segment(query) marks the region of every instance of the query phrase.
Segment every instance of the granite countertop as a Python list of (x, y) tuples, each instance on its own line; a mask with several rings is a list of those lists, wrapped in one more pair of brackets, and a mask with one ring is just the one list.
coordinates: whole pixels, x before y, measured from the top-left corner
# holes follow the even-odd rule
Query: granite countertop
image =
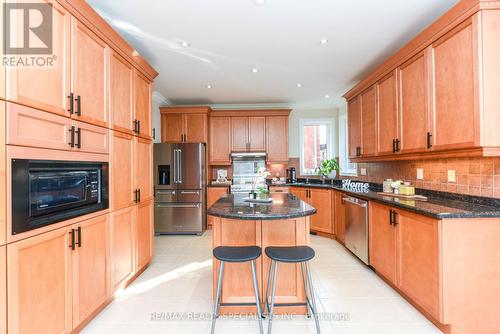
[(333, 184), (307, 183), (302, 182), (290, 184), (288, 186), (297, 187), (311, 187), (333, 189), (356, 197), (397, 207), (438, 219), (465, 218), (477, 218), (500, 217), (500, 200), (497, 199), (457, 194), (417, 189), (415, 193), (428, 197), (428, 201), (420, 201), (384, 196), (377, 193), (381, 191), (380, 185), (376, 184), (370, 184), (370, 190), (365, 193), (355, 192), (343, 189), (340, 180), (334, 180)]
[(210, 215), (225, 218), (247, 220), (273, 220), (295, 218), (308, 216), (314, 214), (318, 210), (291, 194), (274, 194), (270, 195), (274, 202), (267, 204), (245, 202), (244, 198), (248, 197), (248, 194), (229, 194), (222, 197), (206, 211)]

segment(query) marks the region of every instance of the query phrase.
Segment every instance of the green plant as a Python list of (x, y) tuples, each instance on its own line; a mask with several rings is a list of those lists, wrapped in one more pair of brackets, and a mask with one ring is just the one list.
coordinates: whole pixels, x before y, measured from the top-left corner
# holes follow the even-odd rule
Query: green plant
[(318, 175), (326, 177), (332, 172), (335, 171), (339, 172), (339, 167), (338, 162), (334, 159), (326, 159), (328, 160), (324, 160), (321, 166), (317, 168), (317, 171)]

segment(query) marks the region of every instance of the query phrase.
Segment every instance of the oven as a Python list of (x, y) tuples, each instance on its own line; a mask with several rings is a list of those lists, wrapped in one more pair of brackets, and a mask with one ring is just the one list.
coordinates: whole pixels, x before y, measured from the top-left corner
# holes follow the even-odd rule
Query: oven
[(12, 234), (17, 234), (100, 210), (108, 208), (108, 163), (104, 162), (47, 161), (39, 160), (13, 159), (12, 164)]

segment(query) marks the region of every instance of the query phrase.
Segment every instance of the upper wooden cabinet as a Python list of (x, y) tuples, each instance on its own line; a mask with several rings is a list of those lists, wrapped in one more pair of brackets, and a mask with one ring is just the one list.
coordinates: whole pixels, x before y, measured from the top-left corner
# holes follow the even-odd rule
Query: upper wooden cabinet
[(288, 163), (288, 116), (270, 116), (266, 118), (266, 141), (267, 163)]
[(232, 117), (231, 124), (232, 151), (266, 151), (266, 117)]
[(363, 157), (368, 156), (372, 156), (376, 154), (377, 150), (377, 125), (376, 120), (377, 106), (376, 87), (374, 86), (361, 94), (361, 121), (362, 137), (361, 154)]
[(209, 151), (209, 158), (210, 164), (215, 165), (231, 165), (231, 160), (230, 156), (231, 152), (231, 117), (221, 116), (223, 117), (217, 116), (219, 117), (210, 117), (209, 134), (210, 132)]
[(122, 57), (113, 51), (110, 57), (110, 91), (109, 95), (110, 105), (110, 110), (112, 129), (132, 134), (134, 130), (134, 71), (133, 66)]
[(360, 103), (361, 97), (356, 97), (349, 101), (348, 102), (348, 131), (349, 153), (349, 158), (355, 158), (361, 156), (361, 101)]
[[(349, 132), (356, 140), (358, 131), (362, 130), (362, 156), (355, 156), (359, 141), (351, 139), (349, 155), (357, 161), (370, 161), (400, 159), (416, 159), (424, 157), (500, 156), (500, 137), (494, 125), (500, 122), (500, 101), (498, 90), (500, 79), (496, 74), (500, 68), (500, 58), (498, 49), (500, 13), (499, 6), (487, 6), (485, 1), (461, 1), (455, 6), (343, 96), (349, 101)], [(373, 134), (371, 104), (371, 94), (369, 112), (365, 107), (366, 90), (377, 85), (376, 108), (378, 124), (378, 148), (376, 154), (372, 154), (371, 145)], [(361, 99), (361, 113), (362, 127), (358, 125), (356, 99)], [(397, 140), (392, 151), (392, 139)]]
[(152, 109), (152, 103), (151, 105), (152, 94), (151, 81), (142, 74), (139, 71), (135, 70), (134, 81), (134, 87), (135, 95), (134, 93), (135, 107), (135, 132), (139, 135), (148, 139), (151, 139), (152, 123), (151, 115)]
[(208, 107), (160, 107), (161, 117), (161, 138), (162, 142), (177, 143), (185, 142), (186, 143), (208, 143), (208, 115), (212, 110)]
[(128, 207), (132, 205), (134, 200), (135, 180), (134, 171), (134, 151), (135, 145), (133, 136), (116, 131), (112, 131), (110, 162), (110, 181), (111, 197), (110, 206), (113, 211)]
[(141, 201), (145, 201), (151, 199), (153, 195), (152, 162), (152, 141), (143, 138), (135, 137), (134, 140), (134, 179), (135, 189), (139, 191), (138, 200)]

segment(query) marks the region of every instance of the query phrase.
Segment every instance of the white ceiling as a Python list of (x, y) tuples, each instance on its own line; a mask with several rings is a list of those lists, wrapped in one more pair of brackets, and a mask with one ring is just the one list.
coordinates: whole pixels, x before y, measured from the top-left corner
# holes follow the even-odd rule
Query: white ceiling
[[(307, 108), (330, 108), (342, 102), (341, 95), (429, 24), (455, 4), (459, 0), (266, 0), (261, 6), (254, 0), (119, 0), (88, 0), (90, 4), (136, 48), (160, 73), (154, 84), (154, 89), (174, 104), (276, 104)], [(321, 38), (328, 38), (328, 43), (321, 45)], [(182, 46), (183, 41), (189, 42), (189, 47)], [(251, 71), (257, 67), (257, 74)], [(213, 88), (207, 89), (209, 83)]]

